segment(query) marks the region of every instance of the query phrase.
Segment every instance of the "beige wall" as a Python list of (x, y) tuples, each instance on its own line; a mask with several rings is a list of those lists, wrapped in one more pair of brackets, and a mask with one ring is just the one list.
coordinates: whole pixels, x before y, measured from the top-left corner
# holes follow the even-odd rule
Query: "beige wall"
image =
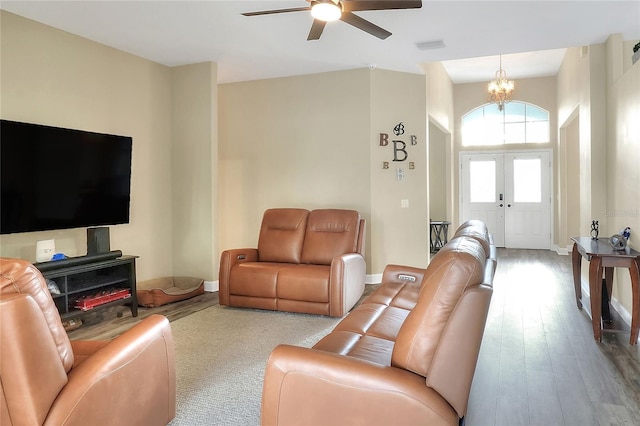
[(217, 207), (217, 67), (215, 63), (206, 63), (181, 66), (172, 69), (172, 105), (173, 125), (171, 159), (172, 157), (172, 184), (173, 274), (177, 276), (190, 276), (201, 277), (211, 281), (217, 279), (218, 262), (216, 214)]
[(565, 138), (567, 156), (564, 169), (567, 185), (565, 189), (566, 197), (562, 197), (566, 202), (566, 233), (565, 238), (561, 240), (557, 240), (560, 247), (570, 246), (570, 237), (582, 235), (582, 228), (580, 223), (576, 218), (580, 217), (580, 141), (579, 136), (580, 120), (578, 115), (566, 128), (566, 140)]
[(441, 131), (434, 123), (430, 122), (428, 136), (429, 134), (429, 219), (436, 220), (450, 220), (447, 210), (447, 194), (448, 190), (447, 185), (448, 178), (447, 159), (447, 141), (446, 134)]
[[(370, 132), (371, 160), (371, 253), (370, 273), (382, 273), (384, 266), (391, 263), (425, 267), (428, 262), (428, 204), (427, 119), (425, 98), (426, 90), (425, 76), (381, 70), (371, 71), (371, 102), (370, 106), (371, 122)], [(380, 133), (389, 134), (390, 140), (394, 139), (401, 140), (407, 144), (408, 158), (403, 162), (394, 162), (393, 146), (380, 146)], [(393, 135), (394, 126), (401, 122), (405, 125), (405, 134), (398, 136)], [(397, 180), (397, 169), (403, 169), (405, 179)], [(416, 136), (416, 144), (411, 146), (410, 135)], [(389, 161), (389, 169), (382, 169), (383, 161)], [(406, 200), (408, 207), (402, 208), (402, 200)], [(414, 162), (414, 169), (410, 169), (408, 162)]]
[(601, 232), (606, 232), (607, 227), (605, 190), (606, 180), (606, 138), (605, 131), (606, 103), (604, 98), (606, 85), (605, 74), (605, 58), (603, 45), (592, 46), (568, 49), (557, 76), (558, 86), (557, 94), (558, 102), (558, 123), (561, 128), (567, 127), (575, 118), (579, 116), (579, 163), (576, 168), (579, 172), (580, 187), (572, 190), (579, 190), (579, 208), (568, 204), (567, 211), (579, 211), (579, 216), (568, 219), (579, 223), (579, 234), (589, 235), (591, 220), (599, 220)]
[[(429, 141), (429, 153), (439, 156), (443, 162), (440, 166), (429, 173), (429, 196), (431, 219), (445, 219), (452, 222), (451, 228), (457, 227), (457, 213), (454, 201), (456, 192), (454, 188), (454, 171), (457, 167), (457, 161), (454, 156), (453, 138), (454, 128), (454, 86), (442, 63), (427, 63), (422, 66), (425, 72), (427, 84), (426, 100), (429, 125), (428, 137)], [(434, 179), (439, 175), (441, 182), (432, 182), (432, 175)], [(430, 159), (429, 163), (432, 167), (435, 163)], [(449, 238), (454, 231), (450, 230)], [(436, 140), (431, 140), (432, 135)]]
[[(632, 43), (624, 43), (620, 35), (616, 35), (609, 38), (606, 44), (607, 56), (607, 127), (606, 140), (607, 138), (606, 207), (607, 226), (604, 235), (608, 236), (617, 233), (627, 226), (631, 227), (632, 233), (629, 245), (640, 251), (640, 188), (640, 61), (632, 66), (620, 66), (630, 61)], [(622, 270), (617, 270), (614, 296), (629, 313), (632, 309), (632, 296), (629, 275)]]
[(369, 181), (369, 70), (349, 71), (219, 85), (219, 233), (221, 250), (239, 247), (256, 247), (261, 220), (264, 210), (277, 207), (326, 208), (342, 208), (358, 210), (371, 227)]
[[(171, 143), (171, 74), (168, 68), (99, 44), (1, 11), (1, 117), (7, 119), (63, 127), (133, 136), (133, 146), (130, 224), (110, 226), (111, 248), (128, 254), (140, 256), (137, 270), (139, 279), (172, 274), (173, 262), (172, 258)], [(2, 256), (35, 260), (35, 247), (38, 240), (54, 238), (56, 242), (56, 250), (71, 256), (86, 255), (86, 229), (66, 230), (5, 235), (0, 236), (0, 250)], [(52, 164), (52, 181), (55, 180), (55, 164)]]
[[(386, 264), (394, 261), (424, 265), (426, 260), (426, 165), (424, 97), (424, 78), (417, 75), (378, 70), (359, 69), (355, 70), (228, 84), (219, 86), (219, 197), (220, 249), (256, 246), (263, 211), (271, 207), (346, 208), (358, 210), (367, 221), (367, 268), (369, 274), (380, 274)], [(379, 147), (379, 132), (391, 133), (395, 125), (403, 121), (408, 133), (415, 134), (420, 144), (406, 148), (417, 167), (410, 171), (405, 163), (405, 181), (396, 181), (394, 164), (387, 170), (382, 170), (382, 162), (393, 160), (392, 147)], [(400, 199), (409, 199), (409, 209), (400, 209)]]

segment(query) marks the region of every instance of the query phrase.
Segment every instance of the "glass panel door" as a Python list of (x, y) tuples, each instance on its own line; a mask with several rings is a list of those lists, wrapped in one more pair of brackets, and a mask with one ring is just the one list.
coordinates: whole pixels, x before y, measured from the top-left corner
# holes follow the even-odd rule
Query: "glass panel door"
[(503, 154), (464, 154), (462, 158), (461, 181), (462, 199), (461, 222), (470, 219), (480, 219), (487, 225), (493, 235), (495, 244), (500, 247), (504, 246), (504, 201), (500, 199), (504, 199), (503, 162)]
[(460, 181), (461, 203), (461, 222), (470, 219), (479, 219), (485, 222), (493, 235), (496, 246), (514, 248), (549, 249), (551, 244), (551, 189), (550, 178), (551, 172), (550, 155), (549, 151), (532, 151), (512, 153), (502, 151), (488, 154), (461, 154), (461, 176)]
[(505, 154), (506, 209), (505, 216), (505, 246), (511, 248), (549, 249), (551, 242), (551, 214), (550, 173), (551, 169), (549, 152), (544, 151), (537, 152)]

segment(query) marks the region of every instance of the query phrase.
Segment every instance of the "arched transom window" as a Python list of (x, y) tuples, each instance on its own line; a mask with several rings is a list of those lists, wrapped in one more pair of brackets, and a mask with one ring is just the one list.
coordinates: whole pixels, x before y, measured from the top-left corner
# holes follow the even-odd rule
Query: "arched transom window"
[(462, 117), (462, 146), (470, 146), (499, 145), (522, 143), (550, 143), (549, 112), (535, 105), (524, 102), (513, 101), (506, 104), (503, 111), (499, 111), (495, 104), (486, 104), (470, 111)]

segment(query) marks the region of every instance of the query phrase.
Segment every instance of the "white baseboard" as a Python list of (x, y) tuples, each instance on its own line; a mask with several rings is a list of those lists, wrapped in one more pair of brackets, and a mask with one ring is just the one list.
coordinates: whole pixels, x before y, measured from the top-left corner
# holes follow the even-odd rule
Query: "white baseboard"
[(204, 283), (205, 291), (210, 292), (214, 292), (219, 291), (219, 281), (215, 280), (217, 281), (204, 281)]
[(553, 245), (551, 249), (551, 250), (556, 252), (559, 255), (568, 255), (572, 250), (572, 246), (562, 247), (555, 245)]
[(381, 283), (382, 278), (383, 274), (379, 273), (381, 274), (374, 274), (366, 275), (365, 280), (365, 284), (377, 284)]

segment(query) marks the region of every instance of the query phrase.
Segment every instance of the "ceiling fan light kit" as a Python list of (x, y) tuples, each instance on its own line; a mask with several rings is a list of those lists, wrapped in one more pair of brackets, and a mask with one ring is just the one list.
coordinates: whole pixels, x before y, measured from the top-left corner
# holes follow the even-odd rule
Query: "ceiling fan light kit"
[(321, 36), (327, 21), (336, 20), (340, 20), (372, 35), (380, 39), (385, 39), (391, 35), (390, 32), (351, 12), (366, 11), (408, 9), (417, 9), (422, 7), (422, 0), (305, 0), (310, 3), (308, 7), (302, 7), (241, 13), (245, 16), (256, 16), (292, 12), (305, 11), (309, 11), (314, 19), (311, 30), (310, 31), (307, 40), (317, 40)]
[(313, 1), (311, 8), (311, 14), (314, 18), (322, 21), (329, 22), (337, 20), (341, 17), (342, 13), (342, 9), (340, 3), (336, 4), (331, 0), (324, 1)]

